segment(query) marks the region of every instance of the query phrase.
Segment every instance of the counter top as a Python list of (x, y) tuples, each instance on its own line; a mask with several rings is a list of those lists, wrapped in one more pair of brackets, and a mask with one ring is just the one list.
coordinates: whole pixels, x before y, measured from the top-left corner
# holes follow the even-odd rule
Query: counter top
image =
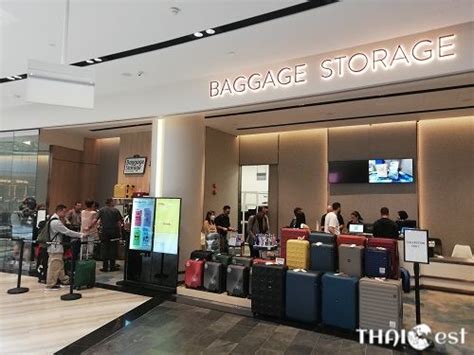
[(469, 259), (465, 258), (449, 257), (433, 257), (431, 258), (430, 259), (430, 263), (441, 263), (454, 264), (463, 265), (474, 266), (474, 258)]

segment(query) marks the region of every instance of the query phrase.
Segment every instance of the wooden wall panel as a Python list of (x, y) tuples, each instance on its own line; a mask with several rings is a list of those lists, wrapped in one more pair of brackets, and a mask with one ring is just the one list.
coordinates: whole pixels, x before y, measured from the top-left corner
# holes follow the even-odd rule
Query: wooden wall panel
[[(151, 144), (151, 131), (149, 132), (145, 132), (126, 134), (120, 136), (120, 148), (118, 168), (118, 183), (123, 184), (130, 184), (136, 186), (136, 191), (141, 191), (150, 192), (150, 174)], [(143, 156), (147, 157), (147, 165), (145, 169), (145, 173), (142, 175), (124, 175), (123, 171), (125, 159), (135, 155)]]

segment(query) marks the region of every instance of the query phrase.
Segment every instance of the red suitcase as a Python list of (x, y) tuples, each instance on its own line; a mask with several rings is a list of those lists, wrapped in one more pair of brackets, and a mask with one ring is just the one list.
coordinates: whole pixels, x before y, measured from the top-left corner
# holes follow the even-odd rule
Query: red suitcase
[(367, 238), (363, 236), (349, 235), (340, 235), (338, 236), (337, 237), (337, 246), (341, 245), (342, 244), (347, 244), (351, 245), (354, 244), (358, 246), (363, 246), (365, 247), (367, 242)]
[(201, 288), (203, 284), (203, 275), (205, 260), (193, 260), (191, 259), (186, 261), (185, 266), (185, 286), (189, 288)]
[(257, 258), (253, 259), (253, 265), (258, 264), (264, 264), (262, 265), (268, 264), (272, 264), (276, 263), (276, 260), (274, 259), (270, 259)]
[(286, 259), (286, 244), (289, 239), (301, 239), (307, 240), (309, 235), (309, 231), (305, 229), (286, 228), (282, 228), (281, 231), (280, 249), (280, 255), (281, 257)]
[(367, 242), (367, 247), (380, 247), (388, 249), (390, 252), (391, 269), (390, 271), (389, 278), (398, 280), (400, 276), (398, 244), (398, 241), (394, 239), (384, 238), (369, 238)]

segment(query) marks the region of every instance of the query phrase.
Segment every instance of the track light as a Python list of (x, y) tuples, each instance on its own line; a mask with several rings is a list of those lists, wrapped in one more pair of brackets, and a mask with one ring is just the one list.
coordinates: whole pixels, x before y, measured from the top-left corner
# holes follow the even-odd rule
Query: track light
[(207, 29), (206, 32), (207, 34), (212, 35), (216, 33), (217, 32), (213, 29)]
[(104, 61), (100, 58), (94, 58), (93, 60), (96, 62), (101, 62)]
[(195, 32), (194, 35), (195, 37), (199, 38), (203, 37), (203, 33), (199, 32)]
[(94, 64), (95, 63), (93, 59), (89, 59), (85, 61), (87, 62), (86, 63), (90, 64)]

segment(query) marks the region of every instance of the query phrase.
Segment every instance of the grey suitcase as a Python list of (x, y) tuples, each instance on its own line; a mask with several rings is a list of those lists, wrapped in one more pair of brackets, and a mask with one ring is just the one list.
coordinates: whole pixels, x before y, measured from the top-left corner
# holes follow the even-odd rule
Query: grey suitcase
[(241, 297), (248, 297), (249, 279), (249, 268), (244, 266), (238, 265), (230, 265), (227, 267), (226, 284), (226, 288), (229, 295)]
[(381, 279), (365, 278), (360, 279), (359, 286), (359, 327), (362, 329), (370, 329), (386, 331), (390, 329), (394, 329), (400, 331), (403, 324), (403, 301), (401, 280)]
[(223, 264), (216, 262), (211, 262), (209, 261), (205, 263), (204, 270), (203, 286), (207, 291), (220, 293), (224, 292), (226, 284), (225, 285), (226, 269)]
[(363, 263), (364, 247), (353, 244), (351, 245), (346, 244), (342, 244), (338, 247), (339, 257), (339, 272), (352, 276), (360, 278), (364, 275), (363, 274), (364, 264)]
[(241, 265), (249, 267), (251, 267), (253, 263), (253, 258), (249, 257), (241, 256), (236, 256), (232, 258), (232, 264), (237, 265)]

